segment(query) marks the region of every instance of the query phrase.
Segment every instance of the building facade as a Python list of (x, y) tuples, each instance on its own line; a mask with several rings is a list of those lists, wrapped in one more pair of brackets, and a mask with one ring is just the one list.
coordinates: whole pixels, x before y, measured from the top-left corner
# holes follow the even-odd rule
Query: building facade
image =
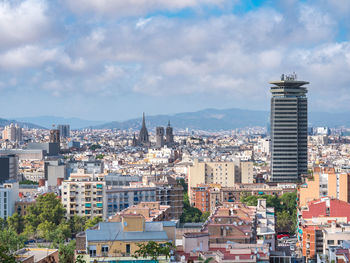
[(0, 186), (0, 217), (4, 219), (6, 219), (11, 216), (15, 212), (15, 203), (19, 198), (19, 186), (18, 182), (9, 182)]
[(19, 160), (18, 156), (9, 154), (11, 155), (0, 155), (0, 184), (5, 182), (7, 180), (18, 180), (18, 164)]
[(57, 127), (60, 133), (60, 137), (63, 138), (69, 138), (70, 136), (70, 125), (58, 125)]
[(299, 204), (302, 207), (306, 206), (308, 202), (317, 199), (324, 197), (329, 197), (338, 199), (346, 202), (350, 202), (350, 174), (346, 173), (336, 173), (334, 168), (326, 167), (316, 167), (313, 169), (313, 173), (312, 177), (306, 179), (306, 183), (300, 186), (298, 190)]
[[(147, 262), (149, 261), (143, 258), (135, 259), (135, 251), (139, 249), (138, 244), (143, 244), (152, 241), (162, 244), (170, 242), (170, 243), (175, 244), (176, 236), (175, 227), (176, 223), (171, 221), (150, 222), (146, 222), (142, 215), (123, 215), (120, 222), (102, 222), (98, 224), (97, 228), (87, 230), (83, 233), (79, 234), (77, 238), (77, 255), (81, 255), (86, 262), (90, 262), (97, 261), (102, 258), (106, 261), (111, 262)], [(157, 262), (168, 262), (170, 261), (163, 256), (159, 256)]]
[(63, 205), (66, 210), (66, 217), (69, 218), (75, 215), (82, 216), (86, 216), (87, 218), (100, 217), (106, 219), (107, 215), (106, 198), (106, 188), (103, 175), (81, 174), (71, 174), (69, 180), (62, 181), (62, 198), (61, 200)]
[(156, 130), (156, 147), (158, 148), (162, 148), (164, 145), (164, 128), (162, 127), (157, 127)]
[(218, 184), (224, 187), (233, 187), (236, 183), (240, 183), (240, 179), (239, 166), (233, 162), (201, 162), (196, 159), (193, 164), (193, 165), (189, 167), (188, 178), (188, 188), (189, 196), (191, 204), (194, 204), (192, 199), (193, 195), (192, 191), (192, 187), (196, 187), (197, 185), (210, 184)]
[(272, 96), (271, 101), (271, 181), (276, 182), (295, 182), (300, 180), (302, 174), (307, 174), (307, 135), (308, 131), (307, 114), (307, 88), (302, 86), (310, 83), (305, 81), (298, 81), (295, 74), (287, 75), (282, 74), (281, 80), (269, 82), (274, 85), (271, 89)]

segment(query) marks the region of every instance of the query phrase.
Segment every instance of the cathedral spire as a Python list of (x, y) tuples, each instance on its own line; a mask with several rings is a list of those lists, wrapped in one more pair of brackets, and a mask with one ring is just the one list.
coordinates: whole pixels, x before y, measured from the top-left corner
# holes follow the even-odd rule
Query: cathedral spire
[(142, 126), (142, 127), (146, 127), (145, 120), (145, 113), (143, 112)]

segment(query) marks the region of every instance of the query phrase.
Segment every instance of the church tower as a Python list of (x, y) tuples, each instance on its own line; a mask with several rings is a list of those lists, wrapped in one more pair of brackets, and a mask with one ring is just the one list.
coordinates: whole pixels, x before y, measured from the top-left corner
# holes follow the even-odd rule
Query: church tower
[(173, 129), (170, 124), (170, 122), (169, 120), (168, 125), (166, 128), (166, 145), (169, 147), (171, 147), (174, 143)]
[(148, 130), (147, 131), (145, 120), (145, 115), (143, 112), (142, 126), (139, 135), (138, 142), (140, 146), (150, 146)]

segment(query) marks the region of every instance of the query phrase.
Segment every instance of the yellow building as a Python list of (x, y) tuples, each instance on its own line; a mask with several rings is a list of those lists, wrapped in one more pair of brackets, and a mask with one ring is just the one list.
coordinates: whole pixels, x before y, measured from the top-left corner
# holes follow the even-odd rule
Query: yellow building
[(313, 171), (313, 176), (307, 179), (306, 178), (306, 183), (299, 188), (299, 203), (300, 207), (306, 206), (307, 202), (327, 196), (341, 200), (346, 202), (350, 202), (350, 195), (349, 191), (350, 187), (350, 174), (344, 173), (335, 173), (334, 168), (324, 167), (315, 167)]
[(218, 184), (224, 187), (233, 187), (236, 183), (240, 183), (240, 179), (239, 166), (234, 162), (199, 162), (197, 158), (193, 164), (193, 165), (189, 167), (188, 178), (188, 190), (189, 194), (190, 202), (193, 203), (192, 196), (192, 187), (196, 187), (197, 185), (210, 184)]
[[(175, 230), (176, 222), (174, 221), (146, 222), (144, 216), (137, 214), (122, 215), (122, 222), (101, 222), (94, 228), (86, 230), (84, 233), (77, 236), (77, 255), (82, 255), (86, 262), (93, 262), (95, 259), (98, 263), (100, 258), (109, 262), (121, 260), (131, 260), (134, 262), (138, 262), (133, 256), (139, 248), (137, 244), (146, 243), (150, 241), (154, 241), (158, 243), (164, 243), (171, 242), (174, 246), (176, 241)], [(164, 257), (159, 258), (159, 262), (167, 262)]]

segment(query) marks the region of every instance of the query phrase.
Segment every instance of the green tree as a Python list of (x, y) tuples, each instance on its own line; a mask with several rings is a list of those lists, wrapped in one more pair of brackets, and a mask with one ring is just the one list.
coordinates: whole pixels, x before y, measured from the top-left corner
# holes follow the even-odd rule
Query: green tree
[(13, 254), (9, 252), (7, 248), (2, 244), (0, 242), (0, 262), (7, 263), (16, 263), (16, 258)]
[(86, 262), (81, 255), (78, 255), (75, 261), (75, 263), (86, 263)]
[(277, 232), (293, 232), (293, 224), (292, 219), (287, 210), (281, 212), (277, 212), (277, 220), (276, 224)]
[(210, 215), (210, 212), (207, 211), (207, 212), (202, 213), (200, 220), (201, 218), (201, 222), (205, 222)]
[(14, 213), (12, 216), (7, 218), (7, 223), (10, 228), (14, 229), (17, 233), (18, 234), (22, 233), (24, 229), (24, 218), (20, 215), (18, 213)]
[(8, 228), (1, 231), (0, 232), (0, 244), (4, 247), (6, 251), (11, 252), (11, 253), (18, 250), (19, 249), (24, 247), (24, 243), (26, 239), (23, 235), (17, 235), (17, 233), (12, 228)]
[(186, 183), (184, 178), (181, 178), (176, 180), (178, 184), (180, 184), (183, 188), (185, 194), (187, 194), (188, 188), (188, 184)]
[(101, 154), (97, 154), (95, 158), (98, 159), (103, 159), (105, 155)]
[(74, 216), (70, 218), (68, 222), (70, 226), (72, 237), (75, 237), (76, 234), (85, 230), (85, 226), (87, 222), (87, 218), (85, 217), (81, 217), (77, 215), (74, 215)]
[(70, 263), (74, 263), (74, 253), (76, 245), (76, 243), (74, 239), (67, 244), (61, 243), (59, 246), (59, 262)]
[(188, 194), (186, 192), (184, 195), (184, 200), (183, 205), (184, 205), (182, 214), (180, 217), (180, 222), (183, 223), (193, 222), (193, 223), (197, 222), (201, 222), (202, 220), (201, 215), (202, 217), (202, 212), (197, 208), (191, 206), (189, 202)]
[(150, 258), (155, 261), (158, 262), (158, 258), (161, 256), (165, 256), (167, 260), (170, 256), (172, 248), (173, 249), (174, 249), (173, 245), (169, 242), (164, 244), (158, 243), (154, 241), (150, 241), (146, 243), (140, 243), (136, 245), (140, 248), (139, 249), (135, 251), (135, 253), (134, 257), (137, 258), (141, 257), (142, 258)]
[(62, 205), (60, 201), (54, 193), (50, 193), (48, 194), (42, 195), (37, 198), (36, 203), (28, 208), (28, 213), (25, 217), (25, 223), (26, 225), (25, 229), (25, 233), (29, 235), (35, 235), (37, 230), (40, 237), (48, 236), (48, 234), (44, 232), (55, 230), (55, 227), (64, 222), (65, 210)]
[(102, 219), (101, 217), (95, 217), (93, 218), (92, 218), (88, 220), (87, 221), (85, 225), (85, 230), (94, 226), (103, 220)]
[(7, 226), (7, 221), (1, 217), (0, 218), (0, 230), (2, 230), (6, 228)]
[(90, 146), (89, 149), (93, 151), (97, 150), (95, 149), (100, 149), (101, 147), (101, 146), (97, 144), (94, 144)]

